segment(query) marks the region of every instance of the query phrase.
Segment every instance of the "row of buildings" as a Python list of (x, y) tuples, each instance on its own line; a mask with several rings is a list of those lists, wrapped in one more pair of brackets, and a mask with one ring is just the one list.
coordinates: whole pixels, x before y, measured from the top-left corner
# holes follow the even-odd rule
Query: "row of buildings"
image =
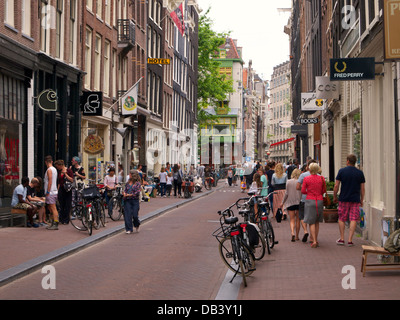
[[(307, 156), (317, 159), (321, 164), (323, 175), (334, 181), (338, 170), (346, 165), (346, 158), (349, 153), (357, 154), (358, 164), (366, 176), (365, 201), (363, 207), (366, 214), (367, 227), (364, 231), (364, 236), (380, 245), (388, 231), (398, 227), (400, 215), (399, 102), (399, 89), (398, 80), (400, 73), (398, 40), (399, 24), (399, 1), (371, 0), (319, 0), (303, 1), (293, 0), (291, 17), (285, 31), (290, 36), (291, 98), (294, 124), (299, 127), (301, 119), (313, 119), (319, 123), (306, 125), (296, 135), (294, 156), (304, 162)], [(313, 94), (322, 99), (325, 107), (318, 111), (304, 111), (303, 107), (307, 100), (302, 98), (304, 93)]]
[[(73, 156), (79, 156), (90, 179), (102, 179), (108, 165), (122, 163), (126, 169), (134, 165), (143, 165), (143, 169), (150, 174), (166, 163), (188, 163), (197, 158), (197, 100), (198, 19), (200, 10), (196, 0), (40, 0), (36, 1), (16, 0), (5, 0), (0, 2), (0, 190), (1, 210), (8, 210), (13, 190), (23, 176), (43, 176), (45, 170), (44, 157), (51, 154), (54, 159), (63, 159), (68, 165)], [(124, 117), (121, 112), (121, 96), (137, 83), (137, 115)], [(169, 64), (148, 64), (148, 58), (169, 59)], [(86, 103), (95, 109), (83, 108)]]

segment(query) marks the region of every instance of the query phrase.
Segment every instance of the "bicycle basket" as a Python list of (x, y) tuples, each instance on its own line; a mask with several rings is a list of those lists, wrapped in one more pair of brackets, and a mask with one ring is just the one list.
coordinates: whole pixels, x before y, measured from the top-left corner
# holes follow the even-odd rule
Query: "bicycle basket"
[(223, 225), (214, 231), (212, 235), (213, 236), (217, 238), (224, 238), (230, 235), (230, 228), (226, 226)]
[(100, 198), (101, 196), (99, 189), (98, 190), (97, 186), (92, 186), (87, 188), (86, 188), (82, 190), (82, 197), (85, 199), (91, 199)]

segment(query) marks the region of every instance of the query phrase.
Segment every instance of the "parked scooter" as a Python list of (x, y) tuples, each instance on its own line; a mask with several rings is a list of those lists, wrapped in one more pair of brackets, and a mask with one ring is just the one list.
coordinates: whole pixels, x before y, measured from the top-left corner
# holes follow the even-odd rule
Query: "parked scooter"
[(196, 176), (198, 177), (195, 177), (194, 181), (192, 182), (194, 182), (195, 192), (201, 192), (201, 190), (203, 186), (203, 182), (201, 177), (200, 176)]

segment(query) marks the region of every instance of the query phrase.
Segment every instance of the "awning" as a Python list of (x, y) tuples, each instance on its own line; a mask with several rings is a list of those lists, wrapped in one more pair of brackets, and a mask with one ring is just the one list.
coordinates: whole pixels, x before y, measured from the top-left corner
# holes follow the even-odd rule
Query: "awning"
[(274, 143), (270, 145), (270, 149), (272, 147), (274, 147), (281, 144), (287, 143), (291, 141), (295, 140), (295, 138), (292, 138), (285, 140)]

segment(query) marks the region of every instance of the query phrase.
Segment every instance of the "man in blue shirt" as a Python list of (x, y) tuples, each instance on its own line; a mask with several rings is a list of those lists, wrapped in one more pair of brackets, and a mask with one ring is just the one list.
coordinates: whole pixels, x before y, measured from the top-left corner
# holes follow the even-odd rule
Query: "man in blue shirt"
[(13, 208), (18, 209), (26, 210), (27, 212), (27, 217), (28, 221), (27, 226), (30, 227), (35, 227), (35, 228), (39, 227), (39, 225), (35, 223), (34, 224), (33, 218), (38, 208), (28, 201), (26, 197), (27, 193), (27, 187), (29, 184), (29, 178), (24, 176), (21, 180), (21, 184), (16, 187), (13, 192), (12, 200), (11, 205)]
[[(357, 159), (355, 155), (351, 154), (347, 157), (347, 167), (340, 169), (337, 175), (335, 184), (333, 197), (335, 203), (339, 200), (338, 213), (339, 218), (338, 222), (339, 224), (340, 238), (335, 242), (339, 245), (344, 245), (344, 240), (345, 222), (350, 221), (349, 235), (348, 242), (348, 246), (353, 246), (352, 238), (354, 234), (357, 223), (360, 218), (360, 205), (362, 205), (364, 201), (365, 189), (365, 178), (363, 172), (355, 167)], [(336, 197), (340, 186), (340, 194), (339, 199)]]

